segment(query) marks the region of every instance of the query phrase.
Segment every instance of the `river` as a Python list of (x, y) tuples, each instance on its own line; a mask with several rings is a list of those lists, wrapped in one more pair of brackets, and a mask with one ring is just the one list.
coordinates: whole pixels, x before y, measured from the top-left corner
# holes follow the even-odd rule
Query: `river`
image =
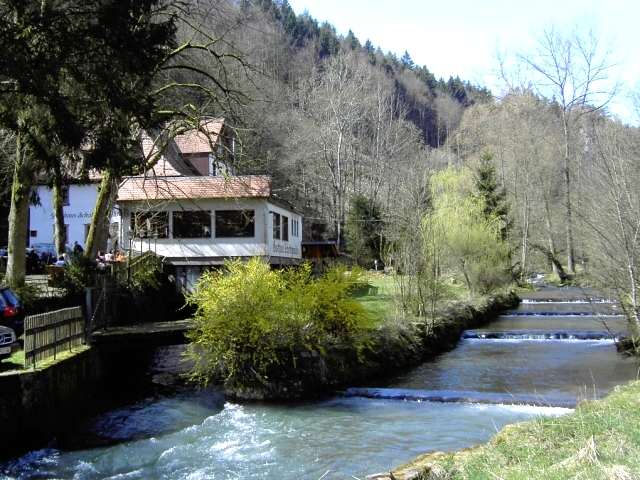
[[(426, 451), (460, 449), (488, 440), (501, 426), (543, 415), (563, 415), (580, 399), (601, 397), (614, 386), (637, 377), (638, 365), (634, 360), (618, 355), (611, 337), (625, 332), (625, 323), (615, 305), (601, 300), (590, 301), (578, 290), (546, 290), (530, 295), (516, 310), (506, 313), (482, 329), (465, 332), (457, 348), (392, 380), (365, 388), (349, 389), (345, 394), (321, 401), (290, 405), (240, 404), (225, 401), (219, 391), (164, 390), (112, 409), (77, 427), (75, 443), (60, 441), (54, 448), (39, 449), (0, 465), (0, 479), (35, 479), (54, 478), (75, 479), (327, 479), (362, 478), (367, 474), (388, 470)], [(153, 374), (160, 382), (180, 356), (180, 347), (169, 347), (158, 352)]]

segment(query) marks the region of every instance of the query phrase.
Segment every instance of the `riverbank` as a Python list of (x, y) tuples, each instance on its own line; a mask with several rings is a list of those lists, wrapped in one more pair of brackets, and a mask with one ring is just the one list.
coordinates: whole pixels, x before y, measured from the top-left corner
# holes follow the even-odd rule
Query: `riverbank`
[(507, 426), (485, 445), (452, 453), (435, 452), (424, 455), (388, 474), (371, 475), (370, 480), (392, 480), (495, 479), (521, 479), (540, 478), (561, 480), (579, 478), (629, 480), (640, 477), (640, 382), (636, 381), (616, 388), (607, 396), (600, 400), (581, 402), (574, 413), (555, 418), (542, 418), (527, 422)]
[(409, 318), (392, 319), (393, 300), (374, 284), (369, 293), (358, 297), (360, 302), (374, 315), (379, 317), (377, 326), (364, 332), (360, 341), (349, 344), (339, 343), (327, 344), (323, 352), (299, 352), (295, 361), (272, 370), (268, 376), (268, 381), (259, 386), (225, 388), (225, 393), (228, 397), (239, 400), (266, 400), (287, 401), (322, 397), (336, 390), (365, 384), (373, 379), (379, 381), (419, 364), (456, 346), (463, 331), (481, 326), (494, 318), (501, 311), (516, 306), (520, 299), (513, 293), (504, 293), (481, 297), (466, 301), (449, 302), (437, 312), (436, 319), (430, 320)]

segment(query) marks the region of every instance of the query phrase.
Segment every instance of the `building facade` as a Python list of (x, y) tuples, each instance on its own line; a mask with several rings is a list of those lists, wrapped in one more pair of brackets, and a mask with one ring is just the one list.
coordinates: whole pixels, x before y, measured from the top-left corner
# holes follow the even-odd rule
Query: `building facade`
[[(226, 259), (260, 257), (277, 266), (298, 263), (302, 258), (302, 217), (290, 206), (274, 197), (271, 190), (271, 178), (267, 176), (234, 176), (235, 140), (221, 119), (206, 121), (199, 130), (176, 137), (143, 175), (125, 177), (119, 187), (116, 205), (111, 217), (110, 242), (107, 247), (142, 253), (151, 250), (175, 267), (177, 279), (183, 287), (190, 289), (204, 269), (223, 264)], [(67, 245), (79, 244), (84, 246), (98, 193), (99, 177), (85, 183), (74, 183), (65, 188), (64, 211)], [(30, 244), (54, 244), (54, 222), (51, 187), (41, 185), (35, 188), (39, 203), (30, 207)], [(141, 140), (143, 153), (148, 159), (154, 155), (155, 142), (145, 134)]]

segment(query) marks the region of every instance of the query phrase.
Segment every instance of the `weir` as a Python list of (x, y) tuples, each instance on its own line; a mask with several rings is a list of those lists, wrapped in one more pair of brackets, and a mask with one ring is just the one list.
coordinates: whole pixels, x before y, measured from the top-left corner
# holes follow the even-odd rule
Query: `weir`
[(513, 330), (495, 331), (469, 330), (462, 333), (462, 339), (476, 339), (480, 340), (485, 339), (508, 340), (581, 340), (604, 341), (613, 343), (619, 340), (621, 336), (605, 331), (578, 331), (574, 330), (560, 331), (528, 330)]

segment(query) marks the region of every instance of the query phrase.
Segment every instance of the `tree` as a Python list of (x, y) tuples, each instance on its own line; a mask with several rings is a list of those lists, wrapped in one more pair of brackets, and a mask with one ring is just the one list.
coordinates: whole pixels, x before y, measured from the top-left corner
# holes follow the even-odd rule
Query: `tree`
[(427, 251), (443, 251), (439, 268), (447, 269), (453, 274), (461, 278), (470, 294), (477, 293), (485, 294), (504, 284), (508, 283), (510, 279), (509, 250), (507, 244), (500, 238), (501, 219), (493, 215), (487, 216), (484, 203), (473, 193), (471, 173), (466, 169), (458, 170), (449, 168), (431, 177), (431, 185), (433, 204), (433, 211), (426, 215), (423, 224), (423, 230), (438, 232), (435, 247), (429, 246)]
[(595, 117), (591, 119), (595, 124), (595, 152), (597, 157), (589, 176), (590, 190), (599, 194), (590, 196), (587, 200), (590, 214), (585, 219), (590, 229), (589, 255), (592, 263), (591, 276), (596, 279), (601, 288), (614, 292), (619, 298), (632, 327), (634, 335), (640, 335), (640, 197), (637, 186), (640, 181), (640, 135), (637, 129), (624, 126), (616, 122)]
[(506, 242), (509, 229), (509, 210), (506, 198), (506, 190), (498, 185), (495, 166), (493, 161), (494, 155), (489, 152), (484, 152), (480, 157), (478, 164), (475, 170), (475, 186), (478, 196), (482, 203), (483, 207), (483, 213), (486, 219), (490, 221), (497, 219), (501, 225), (500, 228), (500, 238)]
[(383, 241), (382, 237), (383, 227), (382, 219), (380, 211), (376, 204), (361, 194), (356, 194), (351, 198), (350, 207), (345, 226), (345, 234), (347, 241), (347, 251), (352, 254), (357, 263), (361, 266), (370, 266), (374, 260), (380, 259)]
[(408, 51), (405, 50), (404, 54), (402, 56), (400, 61), (403, 66), (404, 67), (411, 70), (415, 67), (415, 65)]
[(531, 54), (520, 54), (517, 59), (530, 69), (532, 83), (540, 94), (554, 100), (558, 105), (564, 141), (562, 159), (562, 165), (564, 188), (564, 206), (566, 233), (567, 269), (570, 274), (575, 273), (574, 208), (571, 163), (577, 153), (572, 147), (571, 138), (575, 134), (579, 118), (589, 113), (603, 109), (609, 102), (615, 93), (617, 87), (610, 85), (609, 76), (611, 65), (607, 52), (602, 50), (593, 32), (583, 36), (577, 33), (565, 35), (553, 29), (545, 30), (539, 40), (537, 50)]
[[(7, 0), (0, 7), (0, 12), (6, 20), (0, 27), (0, 46), (4, 53), (0, 58), (2, 77), (0, 96), (0, 125), (16, 133), (16, 157), (12, 192), (9, 235), (9, 257), (6, 279), (9, 284), (19, 287), (24, 281), (24, 256), (29, 195), (35, 172), (42, 169), (53, 170), (55, 191), (60, 196), (61, 158), (68, 158), (87, 141), (94, 147), (86, 157), (87, 168), (113, 167), (120, 158), (111, 148), (116, 134), (122, 132), (121, 121), (122, 117), (135, 117), (142, 125), (158, 120), (150, 106), (148, 92), (151, 69), (172, 45), (175, 30), (173, 15), (163, 16), (167, 6), (158, 0), (130, 1), (105, 0), (87, 6), (86, 2), (34, 1)], [(61, 237), (61, 229), (57, 226), (57, 238)]]

